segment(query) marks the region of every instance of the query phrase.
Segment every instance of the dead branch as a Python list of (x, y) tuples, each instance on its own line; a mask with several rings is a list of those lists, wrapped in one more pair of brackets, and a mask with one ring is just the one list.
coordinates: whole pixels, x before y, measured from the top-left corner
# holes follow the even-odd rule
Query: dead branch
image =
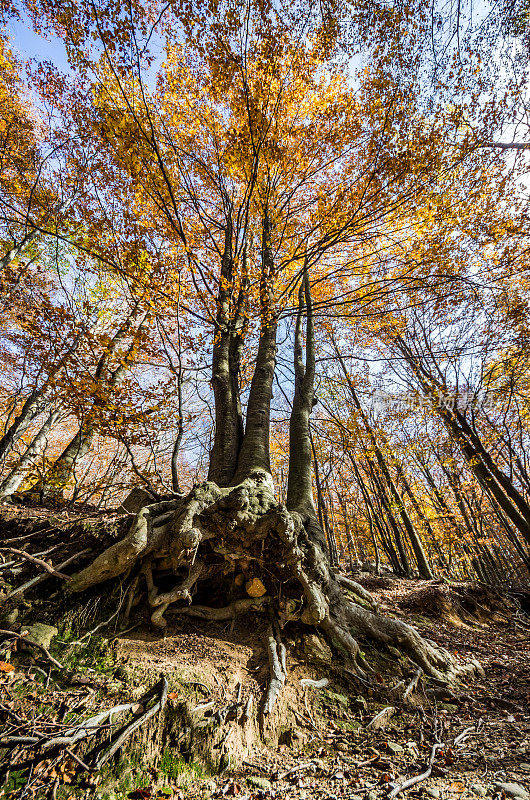
[[(39, 584), (50, 576), (45, 572), (28, 581), (19, 587), (10, 592), (3, 600), (6, 601), (21, 594)], [(60, 564), (57, 567), (55, 571), (59, 572), (71, 563), (82, 556), (90, 552), (88, 548), (70, 557)]]
[(62, 573), (54, 568), (45, 561), (22, 550), (8, 547), (9, 548), (0, 548), (0, 552), (10, 552), (40, 567), (53, 576), (65, 580), (70, 580), (70, 576)]
[(98, 771), (115, 753), (129, 736), (142, 725), (157, 713), (163, 709), (167, 701), (168, 687), (167, 679), (163, 676), (144, 698), (152, 697), (158, 695), (158, 700), (146, 711), (126, 726), (106, 750), (96, 760), (93, 768)]

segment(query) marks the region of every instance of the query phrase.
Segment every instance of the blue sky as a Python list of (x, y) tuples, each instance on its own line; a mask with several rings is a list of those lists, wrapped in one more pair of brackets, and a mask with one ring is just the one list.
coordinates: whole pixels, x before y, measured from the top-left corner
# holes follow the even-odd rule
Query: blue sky
[(55, 36), (43, 37), (34, 32), (32, 24), (26, 17), (18, 21), (12, 21), (8, 24), (7, 29), (14, 53), (23, 59), (35, 59), (39, 61), (48, 60), (64, 71), (68, 71), (68, 63), (65, 49), (62, 40)]

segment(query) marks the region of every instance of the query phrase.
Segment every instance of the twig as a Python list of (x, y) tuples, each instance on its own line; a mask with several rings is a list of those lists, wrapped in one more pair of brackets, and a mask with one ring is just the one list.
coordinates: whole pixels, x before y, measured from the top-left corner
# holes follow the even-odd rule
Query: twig
[(419, 667), (414, 676), (408, 685), (403, 695), (403, 701), (406, 701), (410, 695), (416, 687), (420, 679), (423, 674), (423, 670)]
[(283, 780), (288, 776), (296, 772), (304, 770), (309, 769), (313, 766), (313, 762), (305, 762), (287, 770), (275, 776), (275, 780), (279, 781)]
[(94, 769), (99, 770), (114, 754), (121, 746), (125, 740), (131, 734), (154, 715), (163, 709), (167, 701), (168, 687), (167, 678), (163, 677), (152, 689), (151, 694), (154, 694), (158, 689), (159, 695), (159, 699), (154, 705), (126, 727), (118, 736), (115, 740), (96, 761), (94, 765)]
[(20, 634), (8, 630), (4, 630), (0, 629), (0, 635), (4, 635), (6, 636), (13, 637), (24, 642), (29, 645), (38, 649), (50, 660), (53, 665), (60, 669), (66, 669), (63, 665), (53, 657), (45, 647)]

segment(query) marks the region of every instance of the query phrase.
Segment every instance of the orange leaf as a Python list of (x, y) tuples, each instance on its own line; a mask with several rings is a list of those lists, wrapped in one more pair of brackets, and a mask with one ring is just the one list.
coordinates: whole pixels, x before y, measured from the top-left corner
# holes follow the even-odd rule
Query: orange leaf
[(3, 672), (7, 673), (13, 671), (14, 671), (15, 667), (11, 664), (6, 662), (0, 661), (0, 671)]

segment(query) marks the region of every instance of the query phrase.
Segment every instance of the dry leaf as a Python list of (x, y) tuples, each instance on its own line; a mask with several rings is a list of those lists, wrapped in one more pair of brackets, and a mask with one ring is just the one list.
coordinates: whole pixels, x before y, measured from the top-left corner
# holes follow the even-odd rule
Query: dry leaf
[(0, 661), (0, 671), (6, 673), (14, 671), (15, 667), (11, 664), (7, 662)]

